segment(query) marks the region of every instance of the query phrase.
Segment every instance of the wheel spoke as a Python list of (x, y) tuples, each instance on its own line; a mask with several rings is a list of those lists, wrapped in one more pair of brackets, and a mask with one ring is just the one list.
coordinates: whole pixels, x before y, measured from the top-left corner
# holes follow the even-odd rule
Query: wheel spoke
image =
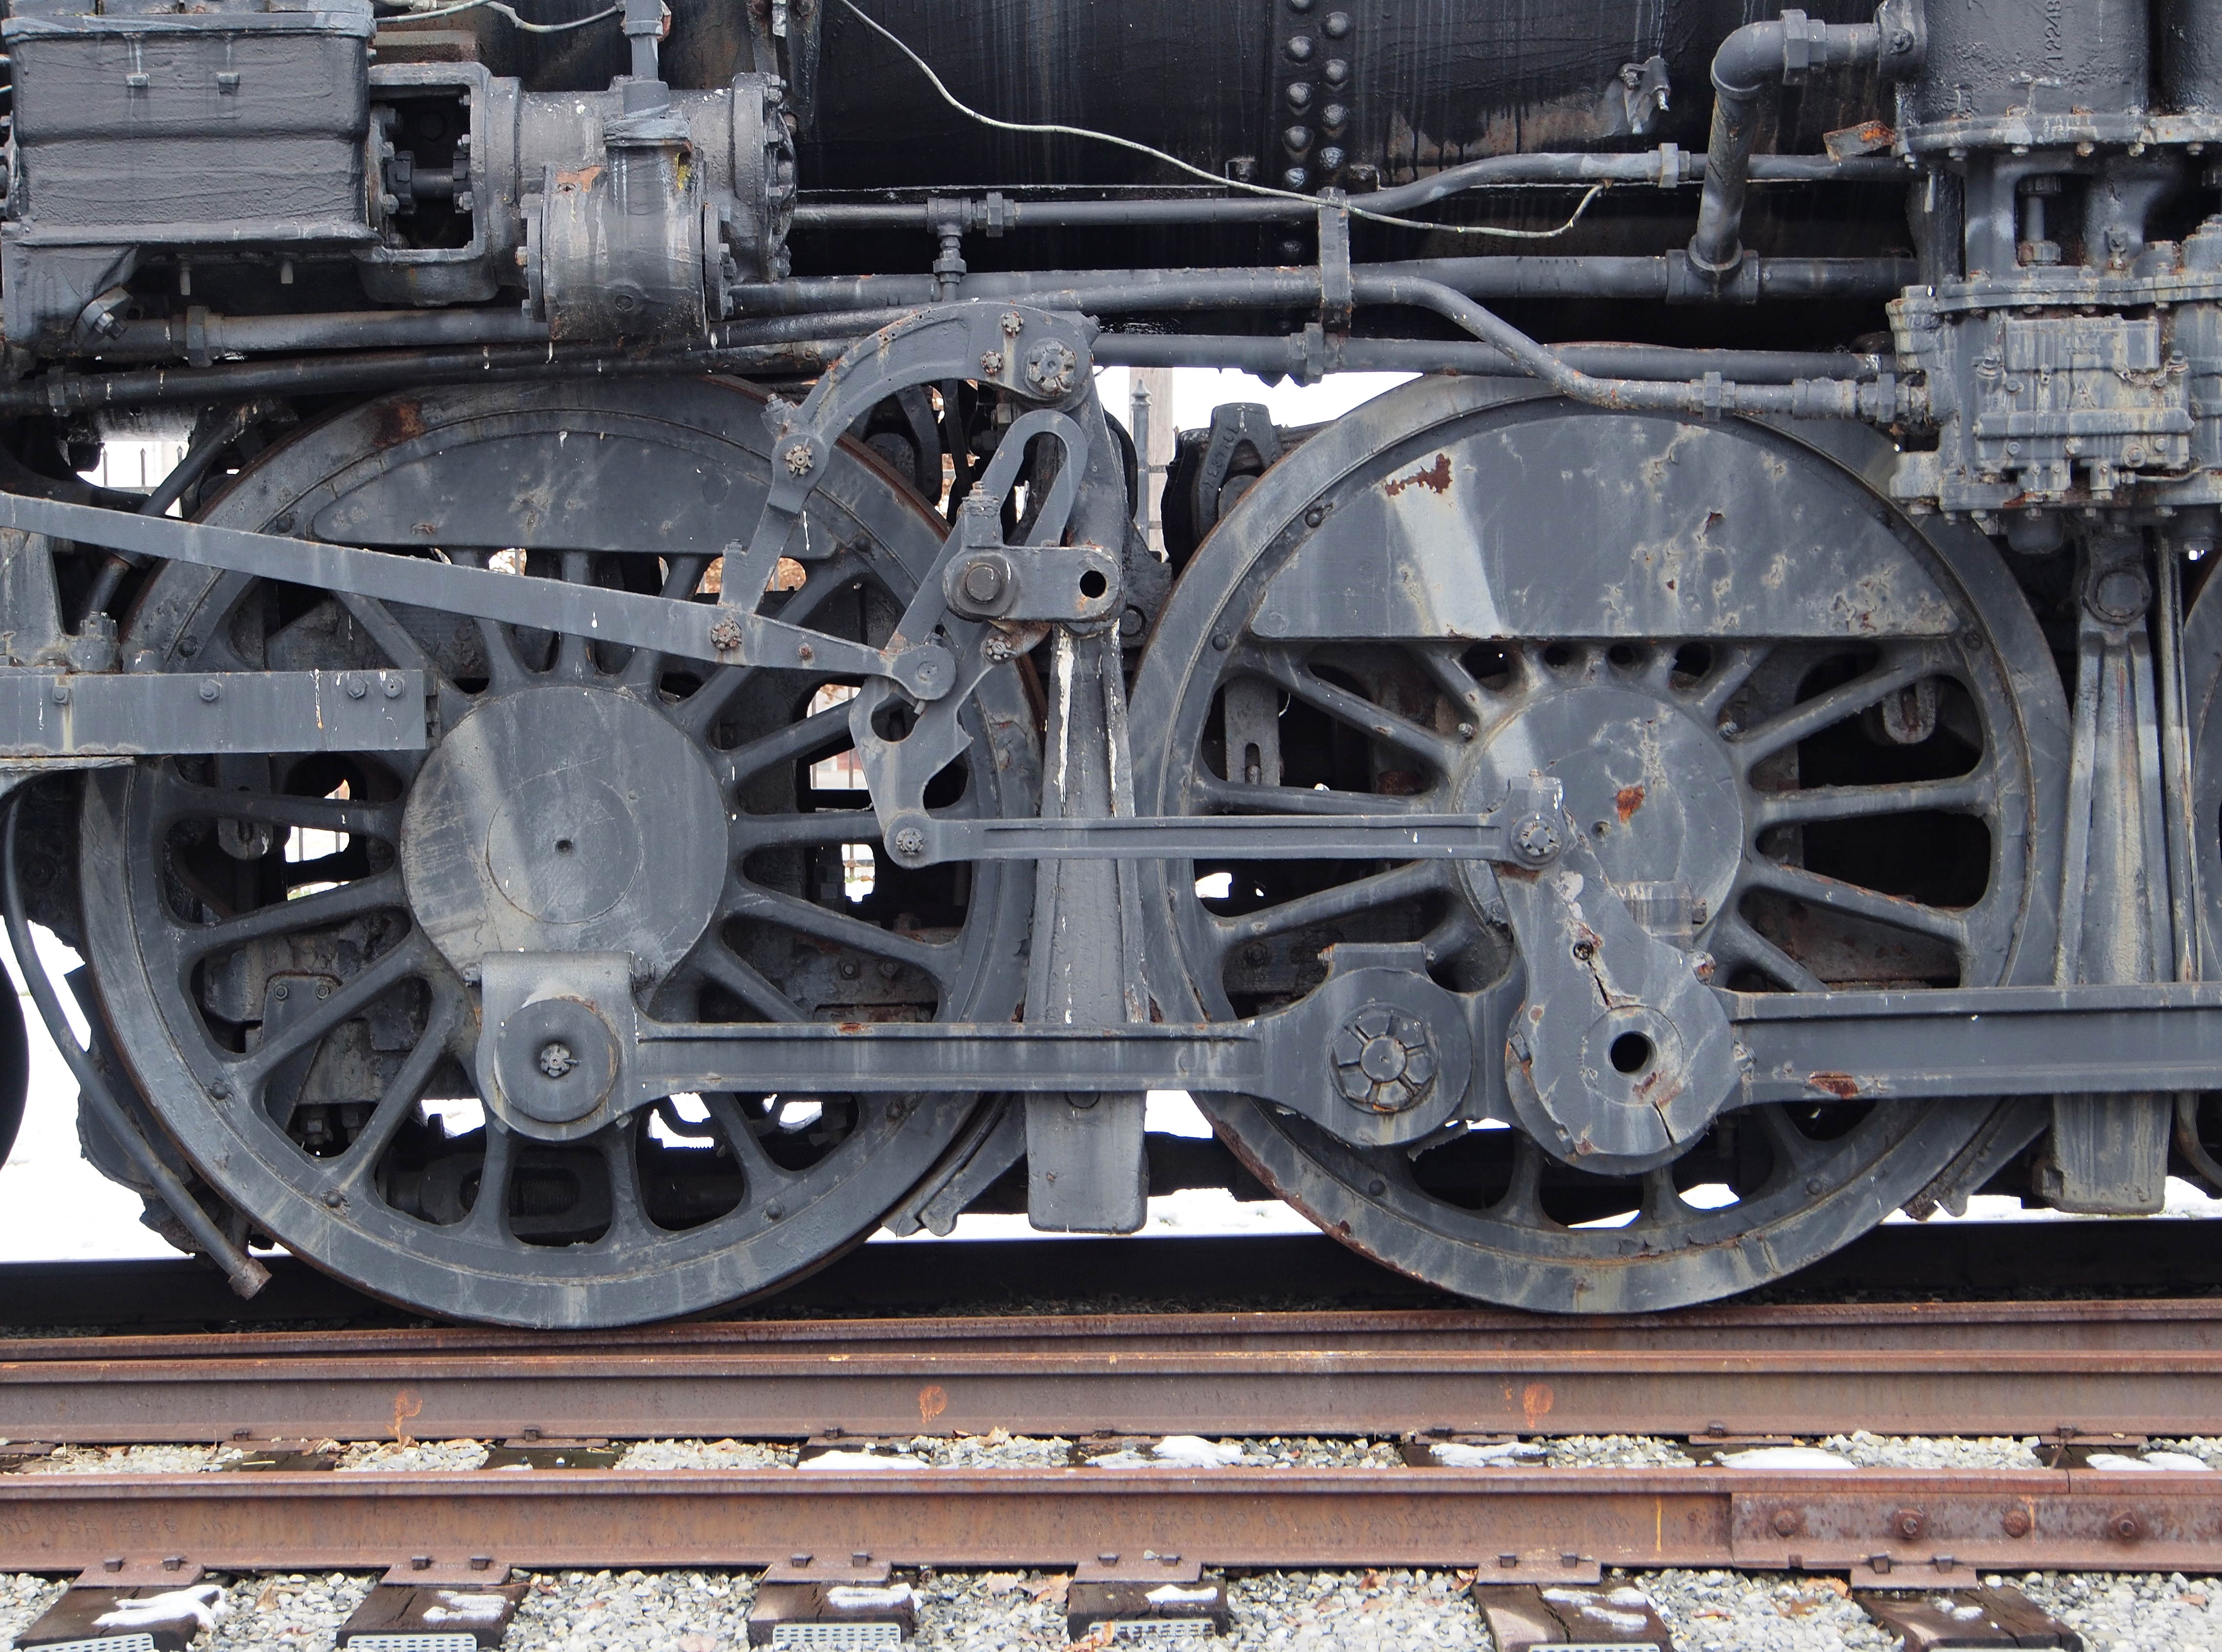
[[(689, 600), (695, 595), (709, 559), (702, 555), (681, 554), (668, 558), (660, 594), (667, 601)], [(646, 694), (654, 691), (661, 678), (667, 657), (659, 651), (636, 647), (618, 679), (621, 685), (637, 693)]]
[(486, 1109), (483, 1135), (485, 1145), (477, 1192), (471, 1210), (458, 1226), (465, 1236), (475, 1242), (515, 1242), (508, 1227), (507, 1197), (518, 1156), (517, 1138), (490, 1108)]
[[(558, 680), (582, 683), (592, 679), (597, 673), (593, 640), (583, 635), (567, 632), (558, 634), (556, 654), (550, 674)], [(561, 554), (561, 581), (571, 585), (588, 585), (591, 578), (591, 556), (586, 552), (565, 551)]]
[(1459, 748), (1454, 742), (1348, 690), (1328, 682), (1278, 649), (1254, 651), (1251, 657), (1258, 670), (1299, 699), (1378, 741), (1431, 766), (1438, 774), (1448, 773), (1457, 764)]
[(1709, 944), (1717, 961), (1731, 966), (1739, 964), (1759, 970), (1782, 987), (1793, 992), (1827, 992), (1826, 983), (1754, 929), (1736, 912), (1725, 913), (1709, 937)]
[[(474, 621), (487, 666), (489, 692), (498, 695), (517, 691), (525, 686), (536, 673), (529, 670), (517, 648), (514, 634), (507, 623), (480, 617)], [(462, 565), (484, 570), (491, 567), (491, 554), (483, 549), (450, 551), (451, 558)]]
[(1541, 1188), (1545, 1161), (1541, 1148), (1522, 1132), (1510, 1130), (1513, 1161), (1507, 1191), (1488, 1211), (1492, 1219), (1529, 1230), (1558, 1227), (1545, 1213), (1541, 1205)]
[(1637, 1217), (1631, 1227), (1641, 1230), (1669, 1230), (1676, 1228), (1695, 1212), (1682, 1198), (1674, 1180), (1673, 1167), (1671, 1163), (1644, 1172), (1641, 1177), (1641, 1201)]
[(737, 1097), (726, 1092), (703, 1095), (703, 1101), (719, 1126), (730, 1152), (743, 1171), (744, 1184), (744, 1203), (753, 1204), (773, 1189), (791, 1185), (797, 1180), (796, 1174), (777, 1165), (769, 1156)]
[(220, 818), (372, 837), (392, 843), (398, 835), (403, 807), (399, 802), (379, 804), (258, 792), (231, 792), (188, 780), (166, 764), (158, 773), (159, 797), (156, 818), (164, 829), (188, 818)]
[(1244, 942), (1340, 919), (1444, 888), (1446, 876), (1441, 862), (1414, 861), (1347, 883), (1271, 905), (1234, 917), (1213, 919), (1221, 952)]
[(424, 967), (430, 952), (421, 930), (413, 930), (409, 936), (370, 963), (309, 1012), (259, 1045), (233, 1068), (235, 1084), (243, 1093), (255, 1093), (270, 1073), (298, 1054), (320, 1042), (336, 1027), (366, 1010), (394, 985)]
[(239, 917), (210, 925), (177, 924), (183, 967), (208, 956), (268, 936), (323, 927), (384, 909), (406, 910), (406, 896), (400, 871), (392, 869), (333, 888), (256, 909)]
[(1698, 710), (1707, 719), (1713, 718), (1773, 653), (1775, 645), (1769, 643), (1740, 643), (1729, 645), (1714, 645), (1717, 650), (1711, 669), (1696, 685), (1696, 704)]
[(775, 766), (824, 753), (829, 756), (849, 743), (849, 712), (846, 704), (807, 716), (765, 735), (737, 747), (716, 758), (724, 784), (730, 789), (744, 780)]
[[(666, 710), (678, 727), (699, 738), (705, 737), (709, 728), (761, 667), (751, 666), (728, 666), (717, 668), (694, 693)], [(807, 627), (819, 608), (837, 595), (848, 590), (859, 572), (851, 558), (838, 557), (813, 573), (800, 588), (792, 592), (775, 616), (783, 623)]]
[(434, 1002), (423, 1032), (383, 1092), (371, 1116), (333, 1167), (333, 1186), (342, 1190), (353, 1189), (370, 1175), (400, 1125), (412, 1117), (423, 1090), (467, 1014), (463, 997), (443, 981), (434, 992)]
[(1967, 919), (1961, 914), (1876, 892), (1834, 878), (1760, 858), (1748, 865), (1748, 885), (1797, 898), (1813, 907), (1861, 918), (1964, 947), (1968, 932)]
[(1989, 809), (1996, 801), (1995, 772), (1987, 764), (1969, 774), (1947, 779), (1887, 785), (1811, 787), (1790, 792), (1757, 793), (1751, 804), (1748, 821), (1754, 836), (1771, 828), (1808, 823), (1930, 811), (1977, 813)]
[(611, 1203), (611, 1220), (607, 1229), (593, 1243), (596, 1249), (622, 1251), (655, 1243), (661, 1234), (647, 1214), (640, 1187), (637, 1131), (640, 1127), (638, 1115), (630, 1115), (616, 1125), (600, 1131), (593, 1140), (603, 1159)]
[(1729, 740), (1729, 748), (1746, 770), (1775, 753), (1806, 739), (1874, 705), (1890, 693), (1934, 673), (1936, 664), (1926, 650), (1911, 650), (1896, 654), (1861, 676), (1798, 704)]
[(715, 936), (708, 937), (689, 961), (701, 978), (723, 988), (756, 1012), (772, 1021), (799, 1021), (807, 1018), (802, 1007)]
[(800, 897), (769, 890), (739, 879), (728, 879), (725, 914), (768, 923), (792, 932), (915, 967), (945, 986), (954, 975), (957, 949), (954, 943), (933, 943), (885, 929), (863, 920), (827, 910)]
[(1745, 1117), (1755, 1116), (1775, 1161), (1767, 1182), (1771, 1186), (1804, 1174), (1827, 1156), (1824, 1148), (1796, 1128), (1783, 1105), (1769, 1105), (1751, 1110)]
[[(469, 700), (446, 679), (433, 658), (393, 615), (383, 601), (374, 598), (342, 592), (338, 598), (397, 668), (419, 670), (437, 685), (439, 712), (443, 723), (452, 723), (467, 711)], [(413, 775), (415, 764), (422, 761), (422, 754), (391, 753), (390, 760)]]

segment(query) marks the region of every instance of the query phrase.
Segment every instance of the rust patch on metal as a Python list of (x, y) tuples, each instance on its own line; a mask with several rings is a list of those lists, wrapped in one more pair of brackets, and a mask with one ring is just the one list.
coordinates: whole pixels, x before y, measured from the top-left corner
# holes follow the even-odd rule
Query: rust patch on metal
[(1845, 1099), (1855, 1098), (1861, 1092), (1861, 1086), (1858, 1080), (1849, 1074), (1838, 1072), (1817, 1072), (1808, 1075), (1808, 1086)]
[(1448, 493), (1452, 480), (1451, 462), (1447, 453), (1438, 454), (1432, 464), (1403, 477), (1394, 479), (1384, 484), (1384, 491), (1391, 497), (1397, 497), (1414, 485), (1423, 486), (1441, 495)]
[(1548, 1385), (1538, 1382), (1526, 1385), (1521, 1395), (1522, 1409), (1530, 1431), (1534, 1430), (1541, 1418), (1552, 1411), (1555, 1399), (1554, 1392)]
[(948, 1410), (949, 1398), (946, 1390), (938, 1385), (929, 1385), (920, 1390), (917, 1399), (921, 1424), (929, 1424)]
[(1640, 784), (1623, 787), (1616, 793), (1616, 810), (1619, 821), (1624, 825), (1643, 806), (1647, 795), (1647, 788)]
[(406, 1422), (422, 1414), (424, 1401), (412, 1389), (403, 1388), (394, 1395), (392, 1431), (396, 1443), (404, 1447), (413, 1445), (415, 1441), (405, 1427)]
[(374, 411), (373, 444), (380, 449), (394, 447), (423, 435), (426, 429), (421, 401), (412, 397), (389, 401), (380, 405)]

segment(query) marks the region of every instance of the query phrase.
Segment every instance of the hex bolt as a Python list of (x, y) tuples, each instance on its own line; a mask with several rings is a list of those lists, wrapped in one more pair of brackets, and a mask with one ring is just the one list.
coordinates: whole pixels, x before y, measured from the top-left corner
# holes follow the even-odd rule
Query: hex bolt
[(49, 693), (52, 702), (57, 705), (67, 704), (71, 696), (70, 685), (58, 679), (50, 686)]
[(577, 1066), (576, 1057), (568, 1046), (559, 1041), (552, 1041), (542, 1047), (537, 1054), (537, 1064), (543, 1073), (550, 1079), (562, 1079)]
[(898, 829), (892, 836), (890, 846), (898, 855), (905, 859), (913, 859), (922, 854), (926, 848), (925, 835), (920, 829), (913, 825), (907, 825)]
[(1558, 826), (1545, 816), (1538, 814), (1525, 817), (1513, 829), (1511, 846), (1516, 857), (1535, 867), (1547, 865), (1561, 853), (1564, 846)]
[(1024, 316), (1017, 310), (1007, 310), (1000, 318), (1001, 329), (1006, 336), (1014, 337), (1024, 329)]
[(1001, 373), (1004, 368), (1005, 358), (1003, 353), (998, 350), (991, 349), (982, 353), (979, 360), (981, 369), (984, 376), (993, 377)]
[(1898, 1511), (1892, 1516), (1891, 1529), (1899, 1538), (1909, 1541), (1919, 1538), (1925, 1528), (1925, 1517), (1921, 1511), (1909, 1508)]
[(807, 475), (814, 466), (814, 454), (807, 442), (797, 442), (785, 449), (782, 456), (785, 466), (791, 476), (799, 479)]
[(348, 698), (356, 700), (362, 700), (367, 696), (367, 685), (360, 673), (350, 672), (343, 673), (341, 679), (342, 686)]
[(399, 673), (381, 675), (382, 693), (388, 698), (399, 698), (404, 691), (405, 681)]
[(203, 703), (214, 704), (219, 699), (222, 691), (220, 685), (214, 679), (206, 679), (198, 685), (198, 697)]

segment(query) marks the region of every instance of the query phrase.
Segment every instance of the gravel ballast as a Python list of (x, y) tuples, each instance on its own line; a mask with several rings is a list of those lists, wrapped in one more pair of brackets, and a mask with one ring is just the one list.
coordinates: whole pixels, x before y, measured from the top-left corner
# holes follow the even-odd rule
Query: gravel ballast
[[(1228, 1580), (1232, 1634), (1213, 1643), (1233, 1652), (1397, 1652), (1406, 1648), (1485, 1652), (1487, 1636), (1468, 1588), (1472, 1572), (1384, 1569), (1261, 1573)], [(531, 1585), (503, 1643), (504, 1652), (728, 1652), (746, 1645), (745, 1619), (756, 1590), (752, 1574), (693, 1570), (517, 1574)], [(1892, 1652), (1896, 1642), (1855, 1606), (1842, 1578), (1670, 1570), (1608, 1574), (1603, 1590), (1640, 1592), (1673, 1632), (1679, 1652)], [(2012, 1586), (2083, 1636), (2088, 1652), (2222, 1652), (2222, 1580), (2111, 1574), (2031, 1573), (1983, 1580)], [(976, 1652), (1065, 1646), (1066, 1574), (1057, 1572), (926, 1573), (912, 1577), (919, 1617), (916, 1646), (926, 1652)], [(196, 1652), (327, 1652), (338, 1629), (377, 1580), (367, 1573), (264, 1574), (230, 1583), (214, 1631), (196, 1643)], [(60, 1580), (0, 1573), (0, 1647), (6, 1647), (60, 1594)]]

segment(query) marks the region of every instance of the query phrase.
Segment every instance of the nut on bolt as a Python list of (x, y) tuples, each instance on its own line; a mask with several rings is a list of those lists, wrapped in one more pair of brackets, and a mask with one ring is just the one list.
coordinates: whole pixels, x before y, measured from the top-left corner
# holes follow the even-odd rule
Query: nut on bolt
[(549, 1042), (537, 1052), (537, 1063), (541, 1072), (550, 1079), (562, 1079), (577, 1066), (576, 1057), (568, 1046), (560, 1042)]
[(995, 558), (980, 558), (968, 565), (962, 577), (961, 587), (966, 598), (975, 604), (986, 604), (995, 603), (1003, 593), (1006, 584), (1004, 570)]
[(1423, 1018), (1390, 1004), (1373, 1003), (1361, 1008), (1332, 1039), (1329, 1054), (1338, 1090), (1351, 1103), (1379, 1113), (1398, 1113), (1421, 1103), (1432, 1092), (1441, 1064), (1432, 1030)]
[(1511, 834), (1511, 847), (1516, 857), (1528, 865), (1537, 867), (1547, 865), (1562, 852), (1563, 843), (1558, 825), (1541, 814), (1532, 814), (1516, 823)]
[(914, 859), (923, 854), (927, 845), (924, 832), (916, 825), (905, 825), (897, 829), (892, 835), (889, 844), (896, 854), (905, 859)]
[(799, 479), (807, 475), (814, 466), (814, 456), (809, 443), (799, 441), (788, 447), (782, 454), (783, 462), (791, 476)]
[(1070, 346), (1062, 340), (1051, 338), (1037, 342), (1026, 354), (1026, 376), (1030, 387), (1045, 397), (1062, 397), (1071, 391), (1079, 359)]

